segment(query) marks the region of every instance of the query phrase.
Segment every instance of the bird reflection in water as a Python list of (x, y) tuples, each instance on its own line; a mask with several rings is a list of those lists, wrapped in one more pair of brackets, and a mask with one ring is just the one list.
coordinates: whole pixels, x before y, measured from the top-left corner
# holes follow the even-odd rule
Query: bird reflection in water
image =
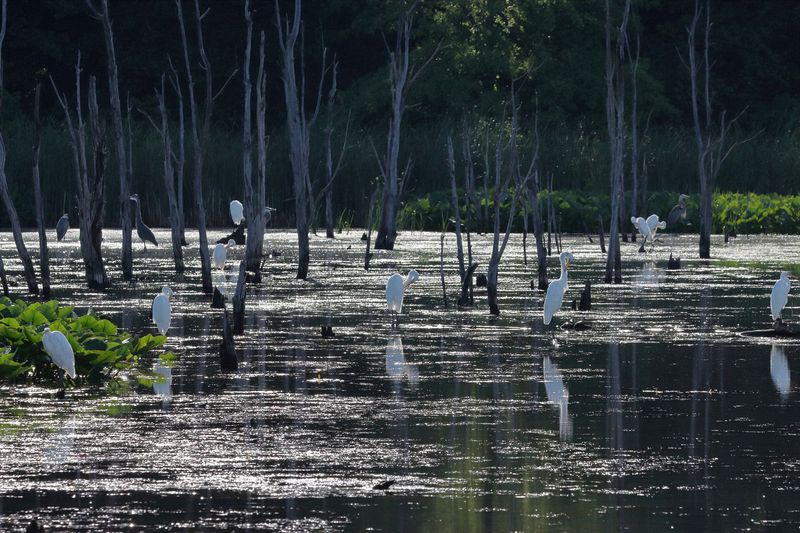
[(401, 336), (397, 335), (393, 335), (387, 340), (385, 361), (387, 374), (398, 389), (404, 378), (408, 380), (409, 385), (414, 388), (419, 384), (419, 371), (416, 365), (413, 365), (406, 362), (403, 344)]
[(157, 363), (153, 365), (153, 373), (156, 374), (156, 378), (153, 382), (153, 390), (155, 394), (163, 398), (164, 402), (169, 402), (172, 397), (172, 370), (170, 367)]
[(787, 358), (785, 354), (782, 346), (773, 344), (771, 348), (770, 361), (770, 374), (773, 384), (781, 399), (784, 403), (788, 399), (791, 388), (790, 377), (790, 371)]
[(543, 363), (543, 378), (548, 402), (557, 406), (559, 410), (559, 438), (563, 441), (568, 441), (572, 440), (573, 430), (572, 420), (568, 411), (569, 391), (565, 386), (563, 380), (562, 375), (558, 368), (551, 360), (549, 356), (544, 356)]

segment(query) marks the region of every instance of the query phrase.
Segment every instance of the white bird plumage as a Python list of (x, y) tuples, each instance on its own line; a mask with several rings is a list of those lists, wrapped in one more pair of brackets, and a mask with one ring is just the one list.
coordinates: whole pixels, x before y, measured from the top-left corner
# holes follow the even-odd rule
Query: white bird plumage
[(651, 234), (651, 241), (652, 243), (655, 239), (657, 231), (665, 229), (667, 225), (666, 221), (660, 221), (658, 215), (652, 214), (645, 220), (648, 226)]
[(229, 209), (230, 215), (235, 226), (239, 226), (244, 218), (244, 208), (242, 203), (238, 200), (234, 200), (230, 202)]
[(789, 277), (789, 272), (783, 271), (773, 287), (770, 298), (770, 308), (773, 321), (778, 321), (781, 317), (781, 313), (785, 306), (787, 305), (791, 284)]
[(568, 269), (569, 265), (574, 259), (573, 253), (565, 251), (560, 254), (559, 258), (561, 266), (561, 274), (559, 278), (551, 282), (548, 286), (544, 302), (543, 321), (545, 325), (549, 325), (555, 313), (562, 305), (565, 292), (568, 288)]
[(406, 277), (396, 273), (389, 277), (386, 284), (386, 292), (387, 310), (393, 313), (393, 319), (392, 326), (396, 326), (397, 315), (402, 312), (402, 308), (405, 289), (415, 282), (419, 279), (419, 275), (416, 270), (410, 270)]
[(170, 287), (163, 287), (161, 292), (154, 298), (152, 306), (152, 319), (161, 335), (165, 335), (169, 329), (171, 321), (171, 307), (170, 298), (175, 294)]
[(212, 258), (214, 268), (219, 269), (223, 269), (226, 261), (228, 248), (235, 245), (235, 241), (229, 238), (227, 244), (217, 243), (213, 251)]
[(646, 219), (642, 217), (636, 217), (632, 216), (631, 221), (633, 225), (638, 231), (642, 237), (645, 242), (652, 242), (652, 233)]
[(60, 331), (53, 331), (48, 327), (46, 327), (43, 334), (42, 341), (45, 352), (49, 355), (54, 364), (64, 371), (64, 373), (74, 379), (76, 378), (74, 351), (65, 335)]

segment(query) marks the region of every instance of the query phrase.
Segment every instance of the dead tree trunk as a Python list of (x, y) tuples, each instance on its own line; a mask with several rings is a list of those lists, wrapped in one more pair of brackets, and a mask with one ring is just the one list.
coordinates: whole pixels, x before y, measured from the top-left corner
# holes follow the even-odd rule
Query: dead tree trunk
[(46, 300), (50, 295), (50, 276), (49, 255), (44, 217), (44, 202), (42, 196), (40, 173), (39, 165), (43, 126), (40, 116), (41, 78), (38, 74), (34, 93), (34, 127), (33, 160), (32, 174), (34, 190), (36, 219), (39, 238), (40, 264), (42, 280), (42, 295)]
[[(639, 197), (640, 193), (639, 180), (639, 155), (638, 120), (638, 70), (640, 55), (640, 37), (637, 30), (636, 39), (636, 54), (631, 59), (631, 76), (632, 88), (631, 111), (631, 179), (632, 184), (631, 199), (631, 216), (639, 216)], [(631, 227), (630, 242), (637, 242), (637, 232), (635, 227)], [(627, 220), (623, 220), (623, 224), (627, 224)], [(646, 214), (645, 210), (642, 214)]]
[(66, 96), (60, 93), (51, 77), (51, 83), (60, 105), (65, 115), (73, 156), (73, 163), (76, 179), (81, 252), (84, 264), (87, 283), (91, 289), (104, 290), (109, 286), (109, 280), (106, 273), (102, 256), (102, 234), (105, 200), (105, 164), (107, 153), (105, 141), (105, 133), (100, 123), (96, 91), (96, 79), (92, 76), (89, 81), (88, 98), (90, 137), (92, 152), (87, 155), (87, 145), (86, 126), (82, 115), (80, 54), (75, 68), (76, 78), (75, 85), (76, 123), (73, 122)]
[(300, 84), (296, 80), (295, 50), (301, 27), (301, 0), (294, 0), (294, 12), (290, 23), (287, 16), (284, 27), (277, 0), (275, 6), (281, 59), (282, 75), (287, 115), (287, 125), (295, 202), (296, 227), (298, 236), (298, 262), (297, 279), (307, 279), (310, 258), (309, 235), (310, 176), (309, 171), (310, 131), (319, 113), (323, 83), (326, 71), (325, 49), (323, 50), (322, 71), (314, 111), (311, 117), (307, 118), (305, 111), (305, 70), (303, 45), (300, 46)]
[(625, 56), (627, 33), (627, 26), (630, 10), (630, 0), (626, 0), (620, 25), (615, 28), (615, 38), (612, 50), (612, 40), (611, 11), (608, 0), (606, 0), (606, 23), (605, 27), (606, 61), (606, 85), (607, 91), (606, 110), (611, 156), (610, 176), (612, 209), (609, 236), (609, 242), (605, 276), (605, 283), (613, 282), (621, 284), (621, 258), (619, 229), (622, 195), (622, 187), (625, 143), (624, 96), (624, 78), (622, 74), (621, 64)]
[(180, 0), (175, 0), (181, 36), (190, 106), (192, 143), (194, 160), (193, 169), (193, 178), (197, 225), (198, 229), (202, 287), (205, 294), (212, 294), (213, 288), (206, 224), (206, 219), (202, 183), (205, 155), (210, 133), (214, 101), (224, 89), (236, 71), (230, 75), (216, 95), (213, 90), (213, 76), (211, 65), (205, 52), (202, 25), (204, 14), (201, 13), (198, 0), (194, 1), (197, 44), (200, 68), (203, 72), (205, 85), (204, 106), (201, 118), (194, 89), (194, 82), (189, 54), (189, 48)]
[(377, 199), (378, 186), (377, 184), (375, 189), (370, 196), (367, 223), (367, 231), (366, 246), (364, 262), (364, 269), (369, 271), (370, 262), (372, 255), (370, 250), (371, 244), (371, 239), (373, 224), (373, 216), (375, 204)]
[(388, 50), (390, 75), (392, 115), (388, 129), (386, 155), (383, 161), (378, 156), (378, 160), (383, 180), (383, 191), (381, 217), (375, 244), (376, 249), (393, 249), (397, 233), (396, 228), (397, 210), (400, 198), (399, 177), (399, 159), (402, 116), (406, 108), (406, 98), (408, 90), (424, 69), (432, 60), (441, 48), (439, 44), (419, 69), (410, 64), (410, 40), (414, 14), (420, 0), (416, 0), (396, 23), (396, 37), (394, 50)]
[[(721, 165), (738, 143), (729, 143), (726, 138), (732, 125), (737, 121), (742, 112), (732, 120), (726, 122), (726, 111), (720, 113), (718, 133), (714, 133), (715, 126), (712, 122), (713, 111), (710, 94), (711, 66), (709, 59), (709, 37), (711, 28), (710, 15), (710, 0), (705, 1), (705, 19), (703, 53), (703, 59), (698, 61), (696, 48), (697, 28), (704, 9), (701, 5), (701, 0), (695, 0), (694, 16), (688, 31), (689, 64), (691, 87), (692, 113), (698, 156), (698, 176), (700, 188), (699, 258), (710, 258), (712, 222), (712, 195)], [(703, 85), (704, 95), (702, 105), (700, 101), (698, 71), (702, 65), (703, 72)], [(699, 116), (703, 105), (704, 117)]]
[[(327, 120), (324, 132), (325, 172), (325, 184), (316, 197), (314, 205), (318, 204), (322, 195), (325, 200), (325, 216), (326, 238), (334, 238), (333, 184), (340, 170), (347, 144), (350, 120), (349, 115), (344, 135), (344, 138), (338, 160), (335, 167), (332, 154), (333, 119), (335, 98), (337, 89), (337, 78), (338, 64), (334, 56), (332, 68), (332, 79), (327, 101)], [(312, 207), (312, 216), (316, 210)]]
[[(107, 0), (90, 0), (86, 0), (87, 5), (95, 18), (101, 22), (103, 28), (107, 57), (109, 92), (114, 141), (119, 175), (120, 188), (119, 195), (121, 227), (122, 231), (122, 262), (123, 280), (130, 281), (133, 277), (132, 238), (131, 232), (132, 228), (130, 212), (130, 178), (126, 150), (119, 87), (119, 81), (112, 26)], [(96, 1), (100, 2), (100, 8), (95, 3)]]
[[(23, 267), (28, 290), (33, 295), (39, 293), (32, 261), (25, 245), (22, 235), (19, 219), (13, 200), (10, 195), (5, 170), (6, 151), (2, 132), (0, 132), (0, 191), (12, 229), (14, 239)], [(2, 0), (2, 19), (0, 23), (0, 107), (2, 103), (2, 95), (4, 88), (2, 70), (2, 48), (5, 38), (7, 23), (7, 1)]]
[(233, 334), (240, 335), (244, 333), (246, 289), (246, 282), (247, 274), (246, 261), (241, 261), (239, 269), (239, 274), (234, 295), (232, 299), (233, 315)]
[(171, 73), (170, 81), (178, 100), (177, 106), (178, 112), (178, 127), (177, 150), (173, 150), (173, 161), (177, 199), (180, 234), (180, 241), (182, 246), (187, 246), (185, 235), (184, 181), (185, 171), (185, 122), (183, 93), (180, 84), (178, 73), (170, 58), (169, 62)]
[(452, 137), (448, 136), (447, 140), (448, 160), (448, 167), (450, 176), (451, 190), (451, 206), (455, 228), (457, 251), (457, 255), (459, 266), (459, 272), (461, 283), (465, 282), (465, 271), (466, 273), (464, 258), (461, 225), (460, 207), (458, 199), (455, 174), (455, 168), (454, 153), (452, 141)]
[(173, 253), (176, 273), (181, 274), (185, 269), (183, 257), (181, 234), (181, 217), (179, 210), (176, 186), (176, 178), (174, 166), (174, 159), (173, 144), (169, 128), (169, 122), (165, 98), (165, 76), (162, 74), (160, 90), (155, 91), (158, 103), (160, 116), (160, 127), (155, 123), (149, 115), (145, 115), (161, 137), (163, 154), (163, 178), (167, 194)]
[[(253, 110), (252, 105), (252, 84), (250, 76), (253, 22), (249, 1), (245, 1), (245, 15), (247, 29), (247, 39), (243, 69), (244, 102), (243, 119), (243, 170), (247, 227), (246, 251), (245, 255), (246, 269), (250, 271), (254, 283), (261, 282), (261, 266), (263, 254), (264, 232), (266, 225), (266, 219), (264, 211), (266, 204), (266, 142), (265, 119), (266, 101), (265, 86), (266, 82), (265, 65), (265, 35), (263, 31), (260, 33), (259, 64), (256, 80), (256, 107), (255, 111), (257, 138), (257, 155), (255, 161), (253, 154), (252, 123)], [(257, 177), (254, 184), (254, 173)]]
[(510, 206), (504, 234), (501, 240), (500, 231), (500, 206), (504, 201), (513, 173), (509, 171), (506, 178), (501, 179), (503, 168), (503, 144), (502, 129), (498, 136), (495, 153), (495, 182), (493, 226), (494, 226), (492, 249), (487, 275), (487, 290), (489, 311), (493, 315), (500, 315), (497, 299), (497, 291), (499, 272), (499, 265), (511, 233), (514, 215), (520, 195), (527, 186), (527, 178), (520, 183), (516, 183), (516, 190)]

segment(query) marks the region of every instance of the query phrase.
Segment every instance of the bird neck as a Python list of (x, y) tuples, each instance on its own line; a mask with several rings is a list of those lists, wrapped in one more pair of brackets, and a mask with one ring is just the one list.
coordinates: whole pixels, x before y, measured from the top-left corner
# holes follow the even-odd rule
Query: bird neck
[(136, 206), (136, 217), (137, 223), (142, 221), (140, 204), (138, 200), (135, 200), (134, 202)]
[(567, 272), (567, 268), (566, 263), (563, 259), (561, 262), (561, 274), (559, 280), (566, 280), (568, 275)]

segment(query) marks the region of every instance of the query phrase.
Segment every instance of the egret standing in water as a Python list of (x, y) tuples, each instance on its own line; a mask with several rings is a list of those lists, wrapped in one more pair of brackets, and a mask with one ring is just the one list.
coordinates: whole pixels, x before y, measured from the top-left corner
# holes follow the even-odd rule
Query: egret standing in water
[(227, 256), (227, 249), (235, 244), (235, 240), (229, 239), (227, 244), (217, 243), (213, 251), (212, 258), (214, 267), (221, 270), (224, 269), (225, 264)]
[(146, 249), (146, 243), (149, 242), (157, 247), (158, 245), (157, 241), (153, 232), (142, 220), (140, 202), (138, 194), (134, 194), (129, 198), (136, 203), (136, 229), (138, 237), (142, 240), (145, 251)]
[(70, 227), (69, 218), (66, 212), (58, 221), (56, 225), (56, 231), (57, 241), (62, 241)]
[(389, 277), (386, 286), (386, 293), (387, 309), (393, 314), (392, 325), (393, 328), (397, 326), (398, 316), (401, 313), (405, 289), (415, 282), (419, 279), (419, 275), (416, 270), (411, 270), (406, 277), (396, 273)]
[(779, 327), (782, 325), (781, 316), (782, 311), (787, 304), (791, 285), (789, 277), (789, 272), (783, 271), (773, 287), (770, 298), (770, 306), (771, 314), (775, 327)]
[(59, 397), (63, 397), (65, 391), (64, 380), (64, 374), (68, 375), (74, 380), (76, 376), (74, 351), (65, 335), (60, 331), (53, 331), (47, 326), (43, 332), (42, 343), (45, 351), (50, 357), (54, 364), (62, 370), (61, 377), (61, 388), (59, 392)]
[(229, 209), (230, 215), (235, 226), (239, 226), (244, 219), (244, 208), (242, 203), (238, 200), (234, 200), (230, 202)]
[(559, 278), (549, 283), (544, 302), (543, 321), (545, 325), (549, 325), (556, 311), (559, 310), (563, 302), (564, 295), (568, 287), (568, 270), (570, 263), (575, 259), (571, 252), (565, 251), (560, 254), (559, 258), (561, 267), (561, 274)]
[(161, 292), (154, 298), (152, 306), (152, 319), (161, 335), (166, 335), (169, 329), (171, 321), (171, 309), (170, 298), (174, 295), (174, 291), (169, 287), (163, 287)]
[(667, 217), (667, 223), (669, 227), (673, 228), (677, 225), (679, 221), (685, 220), (687, 215), (687, 211), (685, 201), (689, 197), (684, 194), (680, 194), (678, 201), (678, 204), (673, 207), (670, 211)]

